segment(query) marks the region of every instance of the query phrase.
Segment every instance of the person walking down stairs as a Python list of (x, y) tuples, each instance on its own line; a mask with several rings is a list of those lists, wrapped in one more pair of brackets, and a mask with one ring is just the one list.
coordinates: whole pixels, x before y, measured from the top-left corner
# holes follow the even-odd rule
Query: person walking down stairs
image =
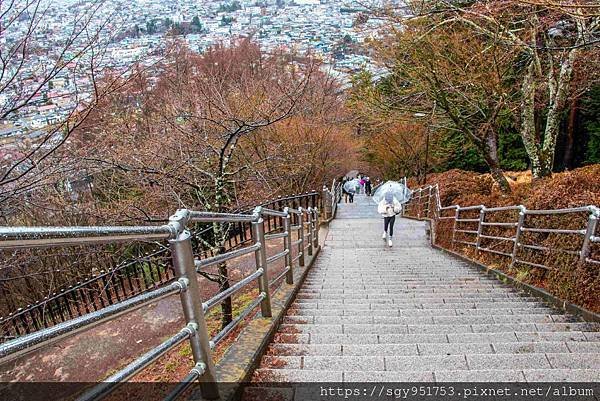
[(394, 226), (396, 215), (400, 213), (402, 209), (400, 202), (394, 197), (392, 192), (390, 191), (385, 193), (384, 198), (379, 202), (378, 207), (378, 213), (382, 215), (384, 220), (384, 231), (381, 238), (385, 241), (387, 238), (387, 243), (390, 248), (393, 245), (392, 240), (394, 232)]

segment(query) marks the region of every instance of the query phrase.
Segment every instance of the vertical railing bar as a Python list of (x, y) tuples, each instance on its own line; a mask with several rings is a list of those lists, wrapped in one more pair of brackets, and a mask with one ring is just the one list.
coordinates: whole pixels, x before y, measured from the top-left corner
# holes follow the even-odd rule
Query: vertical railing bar
[(174, 269), (178, 278), (188, 280), (187, 289), (180, 294), (184, 315), (189, 326), (195, 327), (195, 331), (189, 339), (195, 364), (204, 363), (206, 368), (199, 379), (201, 383), (201, 392), (203, 397), (209, 399), (219, 399), (219, 390), (217, 384), (217, 379), (210, 346), (210, 340), (202, 306), (196, 273), (190, 233), (185, 228), (189, 215), (188, 210), (178, 210), (176, 214), (170, 218), (170, 225), (177, 234), (177, 238), (169, 240)]
[(596, 227), (597, 229), (598, 216), (600, 209), (596, 209), (591, 212), (589, 216), (585, 235), (580, 254), (580, 262), (585, 262), (588, 257), (591, 253), (591, 237), (595, 235)]
[(455, 212), (452, 235), (452, 244), (454, 244), (456, 240), (455, 235), (456, 237), (456, 233), (458, 221), (460, 214), (460, 207), (461, 206), (457, 205)]
[(314, 234), (314, 247), (317, 248), (319, 247), (319, 230), (320, 226), (319, 221), (319, 209), (315, 208), (314, 211), (315, 215), (314, 220), (315, 229)]
[[(307, 251), (309, 256), (313, 256), (313, 230), (312, 225), (313, 221), (312, 214), (312, 208), (310, 207), (308, 208), (307, 209), (307, 220), (308, 226), (307, 239)], [(304, 230), (304, 224), (301, 229)], [(304, 245), (303, 244), (303, 248), (306, 248)]]
[(265, 234), (264, 231), (264, 221), (261, 215), (261, 208), (259, 205), (254, 211), (255, 221), (252, 222), (252, 228), (253, 244), (260, 244), (260, 248), (255, 251), (255, 256), (256, 270), (263, 268), (263, 274), (256, 280), (258, 281), (259, 293), (264, 293), (265, 297), (261, 302), (261, 313), (263, 317), (272, 317), (269, 282), (268, 268), (267, 263)]
[(300, 227), (298, 233), (300, 243), (298, 244), (299, 260), (299, 266), (305, 266), (305, 253), (304, 249), (305, 245), (304, 224), (304, 211), (302, 207), (299, 207), (298, 210), (299, 210), (298, 219), (298, 223)]
[(286, 275), (286, 283), (291, 285), (294, 281), (293, 275), (294, 275), (293, 269), (293, 265), (292, 244), (292, 239), (291, 218), (288, 207), (286, 207), (282, 210), (286, 213), (286, 217), (283, 218), (283, 230), (288, 233), (284, 240), (284, 249), (289, 250), (285, 258), (285, 264), (289, 269)]
[(526, 208), (522, 205), (520, 205), (519, 215), (518, 216), (518, 220), (516, 228), (515, 237), (511, 258), (510, 268), (512, 269), (514, 266), (519, 246), (519, 242), (522, 231), (521, 228), (523, 227), (526, 215)]
[(479, 219), (477, 232), (476, 247), (476, 252), (479, 253), (479, 251), (481, 243), (481, 238), (483, 227), (482, 223), (484, 222), (486, 208), (482, 206), (480, 213)]
[(83, 313), (79, 302), (75, 293), (75, 291), (73, 291), (73, 286), (69, 287), (68, 293), (70, 294), (73, 301), (77, 310), (77, 316), (79, 316), (83, 315)]

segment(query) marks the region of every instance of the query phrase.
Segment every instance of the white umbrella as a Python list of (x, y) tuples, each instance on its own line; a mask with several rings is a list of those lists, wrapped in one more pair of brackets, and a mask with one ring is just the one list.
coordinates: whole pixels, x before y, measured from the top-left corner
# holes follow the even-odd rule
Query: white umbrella
[(384, 199), (387, 192), (391, 192), (396, 200), (400, 203), (405, 203), (409, 201), (411, 197), (412, 193), (405, 185), (395, 181), (388, 181), (383, 184), (379, 186), (372, 196), (373, 201), (378, 204)]
[(344, 189), (348, 192), (358, 192), (359, 187), (360, 189), (360, 184), (359, 180), (355, 178), (344, 183)]

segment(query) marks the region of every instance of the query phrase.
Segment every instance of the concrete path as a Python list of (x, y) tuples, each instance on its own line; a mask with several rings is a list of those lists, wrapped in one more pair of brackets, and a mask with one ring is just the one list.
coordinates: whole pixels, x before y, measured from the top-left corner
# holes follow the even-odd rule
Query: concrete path
[(376, 214), (376, 206), (363, 196), (357, 196), (354, 204), (341, 204), (336, 218), (331, 224), (323, 249), (254, 376), (255, 381), (496, 381), (600, 381), (600, 336), (598, 324), (582, 322), (483, 274), (479, 270), (430, 247), (426, 240), (424, 223), (406, 219), (397, 219), (394, 246), (388, 249), (381, 238), (383, 220)]

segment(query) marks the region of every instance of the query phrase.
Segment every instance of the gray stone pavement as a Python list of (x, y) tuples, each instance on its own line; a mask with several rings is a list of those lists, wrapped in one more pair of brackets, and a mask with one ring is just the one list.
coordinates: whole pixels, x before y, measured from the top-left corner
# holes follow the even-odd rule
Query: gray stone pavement
[(393, 248), (387, 247), (381, 237), (383, 223), (374, 203), (359, 194), (353, 204), (341, 204), (336, 219), (332, 221), (321, 253), (305, 281), (254, 376), (257, 381), (568, 381), (600, 381), (600, 325), (584, 322), (483, 274), (468, 264), (429, 247), (423, 222), (397, 218)]

